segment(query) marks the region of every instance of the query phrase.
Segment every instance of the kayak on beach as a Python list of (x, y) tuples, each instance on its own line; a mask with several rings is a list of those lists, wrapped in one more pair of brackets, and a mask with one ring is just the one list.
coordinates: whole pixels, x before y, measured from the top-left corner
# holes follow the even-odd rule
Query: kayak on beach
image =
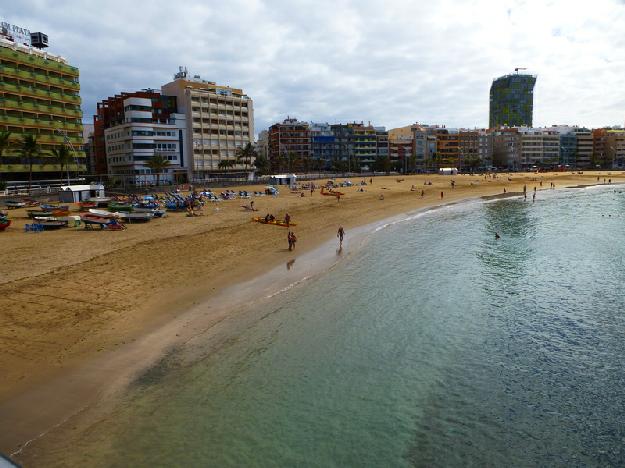
[(251, 221), (256, 222), (263, 224), (269, 224), (284, 227), (296, 226), (298, 224), (290, 222), (288, 224), (286, 221), (282, 220), (267, 220), (266, 221), (264, 217), (253, 217)]

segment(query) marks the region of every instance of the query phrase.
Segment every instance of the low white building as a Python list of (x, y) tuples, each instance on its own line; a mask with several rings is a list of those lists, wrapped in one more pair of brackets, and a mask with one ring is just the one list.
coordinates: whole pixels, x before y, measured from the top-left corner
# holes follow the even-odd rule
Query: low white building
[(105, 196), (104, 188), (103, 184), (93, 183), (89, 185), (71, 185), (61, 186), (61, 190), (59, 193), (59, 201), (66, 203), (76, 203), (87, 200), (91, 198), (101, 198)]
[(444, 175), (457, 175), (458, 173), (458, 169), (456, 168), (440, 168), (439, 170), (439, 174)]
[(292, 186), (296, 185), (297, 180), (297, 176), (294, 174), (279, 174), (277, 175), (272, 175), (270, 178), (270, 184), (275, 185), (283, 185)]
[(169, 166), (160, 173), (159, 177), (161, 183), (175, 183), (177, 173), (185, 174), (187, 162), (184, 151), (185, 147), (186, 121), (184, 114), (171, 114), (170, 120), (166, 123), (154, 122), (152, 117), (153, 113), (151, 99), (132, 97), (124, 100), (125, 116), (125, 122), (105, 130), (105, 140), (108, 168), (108, 172), (111, 176), (120, 177), (135, 185), (148, 185), (157, 183), (157, 174), (147, 166), (148, 161), (156, 155), (160, 155), (169, 162)]

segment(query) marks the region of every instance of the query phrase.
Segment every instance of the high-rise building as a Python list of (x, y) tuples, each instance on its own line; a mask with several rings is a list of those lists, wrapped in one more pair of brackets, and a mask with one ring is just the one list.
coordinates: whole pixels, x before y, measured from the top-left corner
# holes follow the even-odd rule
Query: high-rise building
[(161, 87), (162, 94), (177, 97), (178, 111), (186, 116), (187, 133), (185, 153), (190, 156), (188, 167), (190, 180), (199, 182), (208, 179), (218, 173), (224, 175), (247, 171), (246, 162), (237, 159), (238, 149), (254, 141), (254, 124), (253, 101), (239, 89), (221, 85), (201, 79), (199, 74), (189, 78), (187, 70), (180, 67), (179, 72), (175, 74), (173, 81)]
[(73, 161), (68, 168), (70, 172), (86, 172), (86, 158), (82, 148), (83, 142), (79, 89), (79, 69), (69, 64), (63, 57), (45, 52), (39, 49), (47, 46), (47, 35), (30, 32), (21, 28), (10, 28), (2, 27), (0, 31), (0, 130), (10, 132), (10, 145), (0, 162), (0, 174), (7, 179), (26, 179), (29, 171), (29, 161), (23, 160), (19, 147), (24, 135), (34, 135), (40, 148), (40, 154), (35, 157), (33, 167), (33, 179), (49, 179), (61, 176), (61, 168), (51, 152), (63, 145), (69, 146)]
[(505, 126), (510, 127), (532, 127), (533, 117), (533, 91), (536, 81), (536, 75), (521, 74), (517, 73), (503, 76), (494, 80), (490, 89), (490, 104), (489, 127), (493, 128)]

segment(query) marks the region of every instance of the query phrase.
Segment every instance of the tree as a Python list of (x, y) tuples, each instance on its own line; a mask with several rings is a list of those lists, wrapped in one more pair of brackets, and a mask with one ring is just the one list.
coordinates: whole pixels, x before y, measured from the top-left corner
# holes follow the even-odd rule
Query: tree
[(146, 166), (151, 169), (152, 172), (156, 174), (157, 179), (156, 184), (158, 187), (160, 184), (160, 176), (162, 172), (170, 166), (169, 160), (164, 156), (160, 154), (156, 154), (146, 162)]
[(229, 168), (233, 167), (236, 163), (235, 161), (231, 160), (223, 160), (218, 163), (218, 168), (222, 170), (226, 170)]
[(69, 148), (64, 144), (52, 149), (51, 152), (53, 156), (56, 161), (61, 167), (61, 174), (64, 168), (68, 169), (67, 170), (67, 180), (68, 186), (70, 183), (69, 166), (73, 159)]
[(464, 165), (470, 168), (472, 172), (473, 171), (478, 168), (481, 163), (481, 160), (479, 156), (474, 154), (471, 154), (464, 159)]
[(11, 132), (7, 131), (0, 131), (0, 164), (2, 163), (2, 159), (4, 156), (4, 152), (10, 147), (10, 143), (9, 139), (11, 134)]
[(263, 175), (269, 173), (270, 169), (270, 164), (266, 157), (262, 154), (255, 157), (254, 164), (260, 174)]
[(31, 134), (25, 134), (22, 138), (20, 152), (23, 159), (29, 167), (29, 193), (32, 187), (32, 173), (34, 163), (41, 154), (41, 150), (39, 145), (35, 136)]
[(237, 160), (239, 163), (242, 159), (244, 161), (247, 169), (251, 164), (253, 159), (257, 157), (256, 151), (253, 145), (249, 141), (246, 145), (237, 149)]

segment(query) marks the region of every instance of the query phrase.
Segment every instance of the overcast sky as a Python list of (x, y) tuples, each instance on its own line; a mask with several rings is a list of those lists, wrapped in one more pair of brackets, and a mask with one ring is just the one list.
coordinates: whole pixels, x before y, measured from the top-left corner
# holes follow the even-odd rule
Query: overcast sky
[(50, 52), (62, 55), (80, 69), (84, 119), (91, 122), (97, 101), (119, 92), (159, 87), (170, 80), (180, 64), (207, 80), (242, 88), (254, 100), (256, 133), (288, 115), (304, 120), (334, 123), (357, 120), (393, 128), (417, 122), (460, 127), (483, 127), (488, 125), (488, 94), (492, 79), (521, 67), (538, 76), (534, 99), (534, 125), (575, 124), (593, 127), (625, 124), (625, 0), (565, 1), (526, 0), (424, 1), (260, 0), (124, 1), (22, 0), (5, 2), (0, 13), (6, 22), (49, 34)]

